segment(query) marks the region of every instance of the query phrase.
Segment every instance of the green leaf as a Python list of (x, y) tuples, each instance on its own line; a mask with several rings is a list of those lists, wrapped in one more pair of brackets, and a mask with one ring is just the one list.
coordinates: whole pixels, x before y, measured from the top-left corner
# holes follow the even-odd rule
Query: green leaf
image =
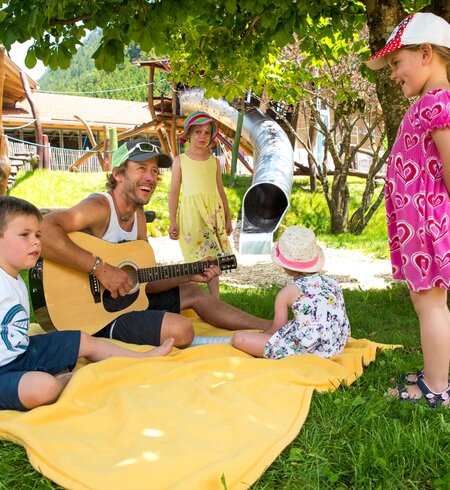
[(37, 60), (34, 49), (33, 47), (30, 47), (27, 52), (27, 54), (24, 61), (26, 66), (31, 69), (34, 68), (37, 62)]

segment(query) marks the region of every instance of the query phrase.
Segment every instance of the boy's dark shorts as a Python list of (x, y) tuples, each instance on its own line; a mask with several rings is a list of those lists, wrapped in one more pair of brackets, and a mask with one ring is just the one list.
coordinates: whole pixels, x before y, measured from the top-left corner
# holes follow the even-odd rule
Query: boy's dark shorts
[(177, 287), (158, 293), (147, 294), (149, 301), (149, 306), (147, 310), (130, 312), (122, 315), (95, 334), (95, 336), (116, 339), (127, 343), (131, 343), (139, 345), (148, 345), (159, 346), (161, 341), (161, 328), (163, 319), (165, 312), (180, 313), (180, 297), (179, 288)]
[(73, 370), (77, 362), (80, 344), (80, 331), (59, 331), (38, 335), (30, 336), (30, 341), (27, 350), (7, 365), (0, 367), (0, 409), (27, 410), (19, 400), (18, 392), (18, 388), (21, 377), (26, 373), (36, 371), (52, 374), (53, 375), (65, 370)]

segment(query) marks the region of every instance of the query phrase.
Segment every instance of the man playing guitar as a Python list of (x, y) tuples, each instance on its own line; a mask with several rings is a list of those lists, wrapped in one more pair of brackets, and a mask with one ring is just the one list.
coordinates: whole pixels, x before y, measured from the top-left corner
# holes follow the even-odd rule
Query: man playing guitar
[[(42, 257), (56, 263), (82, 272), (97, 279), (104, 289), (110, 291), (110, 298), (119, 298), (127, 295), (134, 286), (129, 274), (122, 269), (109, 263), (100, 256), (77, 245), (68, 234), (75, 232), (83, 232), (108, 242), (116, 243), (143, 239), (147, 244), (146, 223), (143, 206), (148, 204), (157, 184), (159, 168), (171, 167), (171, 158), (164, 154), (154, 152), (154, 146), (142, 140), (122, 144), (113, 156), (111, 173), (106, 184), (107, 192), (92, 194), (70, 209), (51, 212), (45, 216), (42, 225)], [(194, 333), (192, 322), (187, 318), (179, 314), (181, 310), (191, 308), (205, 321), (214, 326), (231, 330), (250, 329), (264, 330), (270, 326), (270, 321), (259, 318), (233, 307), (213, 297), (195, 283), (207, 283), (221, 273), (216, 264), (198, 273), (149, 282), (144, 286), (148, 299), (148, 309), (126, 312), (99, 329), (94, 335), (136, 344), (160, 345), (166, 338), (174, 337), (176, 347), (186, 347), (191, 343)], [(80, 328), (86, 320), (81, 307), (79, 314)]]

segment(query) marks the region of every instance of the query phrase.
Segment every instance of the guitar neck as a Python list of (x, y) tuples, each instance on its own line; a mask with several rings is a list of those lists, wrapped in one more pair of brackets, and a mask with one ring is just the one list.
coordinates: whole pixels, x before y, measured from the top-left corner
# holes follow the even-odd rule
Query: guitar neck
[(218, 260), (209, 260), (207, 261), (202, 261), (191, 263), (175, 264), (152, 267), (148, 268), (138, 269), (137, 273), (138, 281), (141, 284), (154, 281), (202, 273), (205, 269), (218, 264)]

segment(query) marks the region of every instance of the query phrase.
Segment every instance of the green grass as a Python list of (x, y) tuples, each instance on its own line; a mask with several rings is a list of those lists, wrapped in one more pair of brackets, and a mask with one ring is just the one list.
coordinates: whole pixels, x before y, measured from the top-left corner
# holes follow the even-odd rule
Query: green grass
[[(347, 387), (340, 387), (336, 392), (328, 394), (314, 394), (309, 414), (297, 438), (286, 448), (253, 486), (253, 490), (344, 489), (450, 489), (450, 411), (442, 408), (431, 410), (421, 404), (413, 405), (397, 402), (382, 396), (387, 388), (396, 384), (403, 372), (422, 368), (418, 322), (410, 302), (408, 289), (402, 284), (384, 290), (344, 291), (353, 336), (383, 343), (404, 344), (404, 349), (379, 352), (376, 360), (365, 369), (363, 376)], [(291, 206), (281, 226), (299, 223), (313, 227), (320, 238), (330, 246), (340, 246), (387, 256), (384, 208), (380, 209), (366, 231), (360, 237), (330, 236), (327, 229), (327, 213), (323, 198), (319, 193), (311, 194), (304, 189), (306, 180), (300, 179), (294, 183)], [(69, 206), (92, 190), (103, 190), (104, 175), (62, 174), (58, 175), (39, 173), (23, 177), (11, 193), (17, 196), (27, 198), (39, 206)], [(22, 448), (8, 441), (0, 441), (0, 489), (41, 489), (58, 487), (32, 469)], [(222, 299), (259, 316), (272, 317), (273, 304), (277, 289), (240, 289), (223, 285)], [(166, 234), (168, 176), (163, 176), (161, 184), (149, 207), (157, 212), (158, 218), (150, 232)], [(239, 178), (235, 189), (226, 189), (234, 218), (239, 216), (241, 199), (249, 183), (249, 179)], [(362, 192), (361, 181), (355, 180), (350, 185), (358, 192)]]

